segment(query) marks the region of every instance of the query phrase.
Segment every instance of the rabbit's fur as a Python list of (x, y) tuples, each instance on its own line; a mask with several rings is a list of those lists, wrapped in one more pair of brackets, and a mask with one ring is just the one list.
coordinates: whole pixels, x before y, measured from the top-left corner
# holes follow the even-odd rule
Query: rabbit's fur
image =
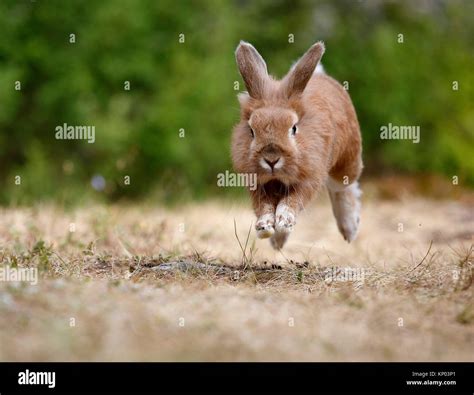
[(324, 52), (324, 44), (320, 41), (311, 47), (282, 80), (277, 80), (268, 75), (266, 63), (254, 47), (249, 43), (241, 42), (236, 51), (236, 61), (248, 92), (240, 93), (241, 119), (234, 129), (232, 140), (232, 157), (235, 170), (241, 173), (256, 173), (258, 186), (250, 193), (257, 218), (256, 227), (258, 238), (270, 238), (273, 246), (279, 250), (286, 241), (296, 222), (296, 217), (312, 197), (326, 185), (339, 229), (346, 241), (352, 241), (356, 236), (359, 223), (360, 203), (360, 192), (357, 181), (362, 170), (360, 129), (355, 111), (348, 94), (339, 83), (322, 72), (322, 66), (315, 71)]

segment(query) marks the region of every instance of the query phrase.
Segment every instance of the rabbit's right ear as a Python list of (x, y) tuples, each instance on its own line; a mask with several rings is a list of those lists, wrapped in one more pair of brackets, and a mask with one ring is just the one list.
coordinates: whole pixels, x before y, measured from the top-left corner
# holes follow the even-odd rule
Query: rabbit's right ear
[(325, 50), (324, 42), (318, 42), (312, 46), (294, 66), (287, 75), (283, 81), (284, 90), (289, 98), (292, 95), (302, 93), (313, 74)]
[(240, 73), (243, 79), (248, 92), (251, 97), (258, 99), (262, 98), (264, 94), (266, 82), (268, 78), (267, 66), (263, 58), (253, 46), (249, 43), (241, 41), (235, 52), (236, 60)]

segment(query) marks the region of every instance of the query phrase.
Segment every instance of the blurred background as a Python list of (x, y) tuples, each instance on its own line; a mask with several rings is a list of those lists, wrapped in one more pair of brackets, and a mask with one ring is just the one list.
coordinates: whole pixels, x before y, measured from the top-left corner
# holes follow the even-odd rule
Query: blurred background
[[(0, 10), (0, 204), (23, 204), (50, 199), (67, 204), (97, 199), (107, 201), (146, 199), (171, 201), (243, 194), (243, 189), (216, 187), (216, 175), (231, 169), (229, 146), (232, 126), (238, 121), (239, 111), (236, 93), (244, 88), (234, 62), (234, 50), (240, 39), (252, 42), (267, 61), (270, 72), (280, 78), (294, 61), (316, 40), (324, 40), (327, 46), (323, 62), (326, 72), (340, 81), (346, 81), (360, 121), (364, 142), (365, 178), (385, 178), (397, 175), (423, 182), (445, 179), (449, 186), (454, 175), (465, 188), (474, 186), (474, 1), (413, 1), (349, 0), (327, 1), (240, 0), (160, 1), (137, 0), (65, 1), (1, 0)], [(421, 126), (421, 140), (418, 145), (409, 141), (379, 140), (380, 126), (389, 124)], [(95, 126), (95, 143), (82, 140), (55, 140), (55, 127), (62, 124)], [(21, 176), (21, 189), (14, 181)]]

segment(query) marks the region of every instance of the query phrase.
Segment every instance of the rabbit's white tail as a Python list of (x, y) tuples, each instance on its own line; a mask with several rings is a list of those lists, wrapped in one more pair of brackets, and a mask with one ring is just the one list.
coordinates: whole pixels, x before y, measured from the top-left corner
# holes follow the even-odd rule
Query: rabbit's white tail
[(315, 74), (325, 74), (325, 71), (321, 62), (319, 62), (316, 67), (314, 73)]
[[(313, 74), (326, 74), (323, 66), (321, 62), (318, 62), (318, 63), (315, 69), (314, 70)], [(294, 62), (290, 69), (290, 72), (293, 71), (297, 63), (298, 62)]]

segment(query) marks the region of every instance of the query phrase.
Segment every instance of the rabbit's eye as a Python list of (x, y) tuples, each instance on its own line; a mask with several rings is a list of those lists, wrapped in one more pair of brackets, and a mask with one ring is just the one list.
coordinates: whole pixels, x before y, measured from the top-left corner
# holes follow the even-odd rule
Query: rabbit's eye
[(254, 130), (251, 128), (250, 129), (250, 133), (252, 138), (256, 137), (255, 136)]
[(297, 131), (298, 131), (296, 123), (291, 129), (291, 133), (293, 136), (296, 135)]

